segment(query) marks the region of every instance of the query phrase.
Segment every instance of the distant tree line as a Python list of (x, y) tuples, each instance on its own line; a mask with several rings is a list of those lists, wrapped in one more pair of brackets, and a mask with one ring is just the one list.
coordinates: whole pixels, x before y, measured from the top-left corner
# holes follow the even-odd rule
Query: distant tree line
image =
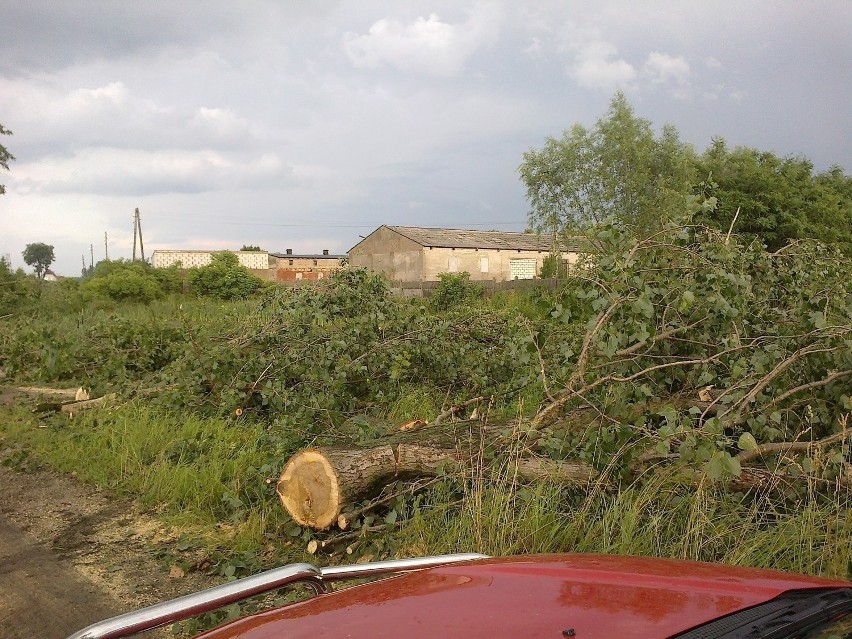
[(635, 237), (647, 237), (669, 223), (701, 224), (761, 240), (771, 252), (795, 240), (811, 238), (836, 246), (848, 255), (852, 255), (852, 180), (839, 165), (819, 174), (805, 157), (779, 157), (772, 153), (746, 147), (731, 147), (719, 137), (701, 154), (680, 140), (678, 130), (666, 124), (656, 136), (651, 121), (637, 117), (624, 95), (618, 92), (612, 100), (608, 112), (590, 129), (576, 123), (558, 138), (549, 137), (542, 148), (526, 151), (519, 171), (531, 206), (529, 216), (532, 227), (543, 233), (579, 233), (605, 223), (614, 223), (629, 230)]

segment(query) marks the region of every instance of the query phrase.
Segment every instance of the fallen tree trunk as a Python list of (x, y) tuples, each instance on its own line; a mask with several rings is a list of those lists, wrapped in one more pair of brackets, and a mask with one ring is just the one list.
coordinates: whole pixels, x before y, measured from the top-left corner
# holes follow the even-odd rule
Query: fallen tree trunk
[(517, 459), (500, 468), (478, 468), (471, 459), (452, 450), (401, 443), (395, 446), (386, 445), (368, 449), (317, 448), (300, 451), (288, 461), (275, 488), (283, 505), (298, 524), (318, 530), (326, 529), (336, 522), (344, 509), (378, 491), (384, 484), (397, 479), (434, 476), (444, 473), (458, 474), (479, 472), (523, 479), (532, 481), (546, 479), (567, 485), (585, 486), (597, 476), (593, 467), (581, 462), (562, 462), (545, 459)]
[(116, 394), (109, 394), (98, 398), (68, 403), (62, 405), (60, 410), (64, 413), (67, 413), (71, 416), (79, 412), (92, 409), (116, 399)]
[(60, 389), (41, 387), (19, 386), (8, 387), (9, 390), (24, 394), (36, 396), (56, 396), (61, 398), (74, 399), (79, 390), (78, 388)]

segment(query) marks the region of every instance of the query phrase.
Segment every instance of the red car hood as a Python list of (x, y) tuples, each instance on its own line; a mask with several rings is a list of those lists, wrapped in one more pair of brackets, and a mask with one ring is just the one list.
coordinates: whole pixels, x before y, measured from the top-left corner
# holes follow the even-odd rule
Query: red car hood
[(741, 609), (763, 603), (789, 590), (851, 585), (847, 583), (763, 570), (672, 560), (590, 555), (562, 555), (491, 559), (434, 568), (347, 589), (242, 619), (204, 634), (203, 639), (366, 638), (533, 638), (560, 639), (564, 630), (573, 629), (576, 639), (664, 638)]

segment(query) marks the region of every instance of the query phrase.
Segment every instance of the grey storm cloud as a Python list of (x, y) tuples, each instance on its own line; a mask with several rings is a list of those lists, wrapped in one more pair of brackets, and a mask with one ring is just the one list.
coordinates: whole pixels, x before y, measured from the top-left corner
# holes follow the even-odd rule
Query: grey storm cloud
[(735, 4), (720, 0), (659, 2), (535, 0), (522, 4), (499, 0), (460, 3), (447, 0), (363, 0), (284, 3), (273, 0), (152, 2), (0, 0), (0, 122), (16, 134), (3, 140), (17, 159), (2, 177), (8, 193), (0, 198), (0, 253), (18, 255), (28, 241), (49, 241), (57, 246), (57, 268), (75, 272), (81, 250), (108, 231), (116, 255), (132, 240), (127, 213), (140, 206), (152, 244), (197, 248), (225, 246), (234, 239), (276, 248), (345, 251), (362, 235), (381, 223), (523, 230), (528, 209), (517, 173), (523, 152), (579, 121), (589, 126), (603, 114), (614, 91), (622, 88), (640, 116), (678, 127), (683, 139), (701, 149), (715, 136), (782, 155), (806, 155), (820, 171), (835, 163), (849, 167), (850, 44), (851, 5), (844, 0), (829, 0), (818, 5), (790, 1)]

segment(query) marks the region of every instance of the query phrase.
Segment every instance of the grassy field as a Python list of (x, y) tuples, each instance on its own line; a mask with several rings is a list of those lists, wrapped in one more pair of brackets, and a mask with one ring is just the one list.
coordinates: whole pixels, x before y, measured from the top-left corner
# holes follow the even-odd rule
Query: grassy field
[[(413, 555), (473, 551), (496, 555), (527, 553), (578, 552), (651, 555), (748, 565), (837, 577), (852, 578), (852, 493), (846, 488), (812, 490), (794, 498), (775, 492), (756, 497), (727, 492), (722, 486), (707, 483), (692, 487), (681, 484), (670, 473), (651, 470), (630, 484), (613, 489), (604, 477), (587, 490), (568, 489), (548, 483), (524, 484), (514, 479), (510, 459), (500, 473), (456, 479), (445, 478), (411, 501), (400, 502), (386, 530), (350, 541), (354, 556)], [(6, 409), (0, 430), (6, 443), (28, 453), (7, 458), (4, 463), (25, 467), (35, 462), (61, 470), (119, 495), (133, 498), (176, 530), (182, 540), (233, 558), (237, 575), (270, 567), (261, 562), (303, 561), (308, 539), (325, 537), (296, 528), (279, 504), (273, 488), (283, 462), (260, 425), (200, 418), (148, 406), (138, 401), (69, 419), (64, 417), (40, 424), (28, 411)], [(352, 561), (343, 553), (312, 558), (321, 562)], [(377, 523), (390, 521), (384, 514)]]
[[(709, 233), (674, 229), (666, 241), (636, 241), (610, 229), (611, 248), (558, 291), (544, 289), (485, 298), (464, 277), (449, 277), (432, 300), (395, 299), (382, 276), (349, 270), (320, 285), (295, 289), (267, 287), (256, 297), (233, 302), (171, 293), (144, 303), (102, 297), (93, 285), (32, 289), (0, 323), (0, 365), (9, 383), (80, 385), (117, 396), (116, 404), (69, 419), (58, 414), (40, 418), (24, 409), (3, 409), (0, 431), (9, 452), (2, 463), (21, 469), (41, 463), (134, 500), (172, 526), (181, 542), (223, 557), (228, 576), (244, 574), (286, 561), (303, 560), (310, 541), (329, 542), (313, 560), (323, 562), (462, 551), (502, 554), (567, 551), (653, 555), (725, 562), (842, 577), (852, 576), (852, 506), (848, 425), (852, 402), (852, 317), (848, 265), (826, 248), (799, 246), (790, 253), (769, 255), (758, 245), (738, 246)], [(416, 492), (401, 482), (386, 486), (381, 506), (365, 501), (351, 506), (364, 512), (347, 531), (312, 532), (292, 522), (278, 502), (274, 485), (287, 459), (298, 450), (313, 445), (359, 445), (380, 440), (410, 418), (433, 421), (444, 409), (469, 401), (479, 402), (489, 421), (518, 417), (523, 427), (476, 460), (481, 472), (436, 478)], [(584, 489), (518, 481), (511, 465), (518, 453), (589, 464), (601, 479)], [(770, 474), (775, 484), (738, 493), (729, 486), (743, 471), (741, 460)], [(131, 291), (129, 276), (112, 278), (122, 295)], [(777, 442), (799, 445), (778, 454)]]

